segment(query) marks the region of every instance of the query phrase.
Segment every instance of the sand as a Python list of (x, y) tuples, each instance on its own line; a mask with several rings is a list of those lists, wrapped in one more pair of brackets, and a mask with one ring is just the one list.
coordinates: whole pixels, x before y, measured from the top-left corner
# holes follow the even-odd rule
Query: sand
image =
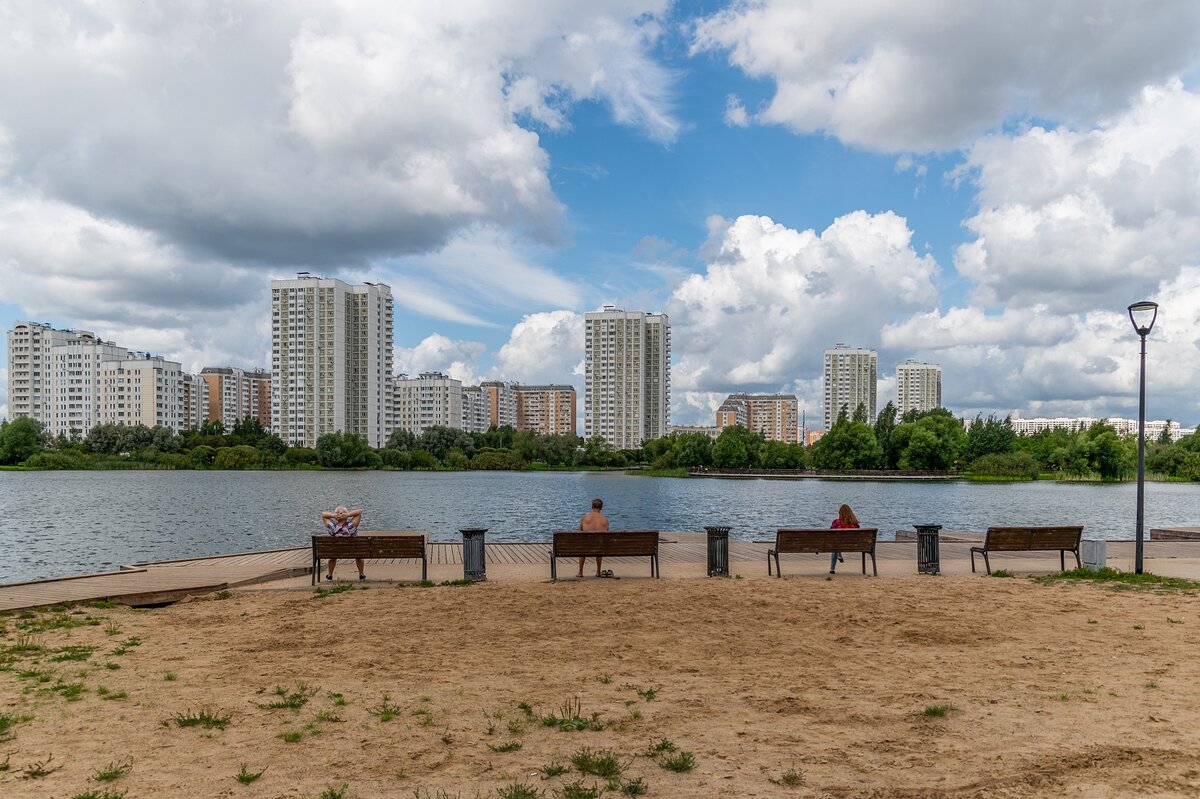
[[(598, 580), (424, 588), (381, 586), (313, 599), (310, 591), (245, 591), (149, 611), (77, 609), (104, 620), (98, 625), (38, 632), (33, 644), (98, 646), (87, 661), (50, 663), (47, 653), (13, 655), (14, 670), (0, 672), (0, 714), (34, 717), (11, 727), (0, 796), (63, 798), (128, 789), (128, 797), (315, 797), (346, 784), (345, 797), (495, 797), (511, 783), (525, 783), (551, 797), (582, 777), (575, 771), (546, 780), (538, 770), (586, 748), (612, 750), (624, 765), (623, 786), (641, 777), (650, 797), (1161, 797), (1200, 795), (1200, 599), (1192, 595), (1116, 592), (1092, 585), (1038, 585), (1024, 579), (949, 577), (896, 580), (840, 577), (730, 580)], [(662, 738), (694, 756), (694, 770), (676, 774), (645, 753)], [(599, 730), (562, 731), (536, 720), (574, 702)], [(226, 729), (177, 728), (171, 717), (205, 707), (230, 716)], [(40, 669), (87, 687), (72, 703), (18, 671)], [(316, 691), (300, 710), (259, 708), (301, 682)], [(129, 759), (131, 771), (107, 784), (92, 779), (99, 768)], [(51, 754), (61, 769), (34, 780), (22, 772)], [(4, 647), (19, 641), (18, 615), (5, 618)], [(263, 777), (247, 786), (233, 778), (243, 764)], [(387, 694), (398, 715), (384, 722), (378, 715)], [(952, 705), (943, 718), (923, 714), (934, 705)], [(98, 694), (100, 686), (129, 696), (111, 701)], [(515, 752), (493, 751), (513, 740), (522, 744)], [(288, 731), (302, 733), (294, 744), (278, 737)], [(111, 653), (133, 636), (140, 644)]]

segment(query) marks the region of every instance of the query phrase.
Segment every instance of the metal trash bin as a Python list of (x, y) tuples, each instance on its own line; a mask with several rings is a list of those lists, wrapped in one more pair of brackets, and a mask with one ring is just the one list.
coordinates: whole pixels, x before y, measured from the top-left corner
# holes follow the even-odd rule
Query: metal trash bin
[(913, 524), (917, 534), (917, 548), (918, 574), (940, 574), (940, 556), (939, 533), (942, 525), (930, 524)]
[(728, 534), (732, 528), (728, 526), (704, 526), (707, 533), (707, 576), (729, 576), (729, 564)]
[(463, 537), (463, 557), (464, 579), (473, 582), (486, 581), (486, 571), (485, 534), (488, 528), (466, 528), (459, 531)]
[(1106, 540), (1089, 540), (1081, 540), (1081, 551), (1083, 567), (1090, 571), (1098, 571), (1106, 566)]

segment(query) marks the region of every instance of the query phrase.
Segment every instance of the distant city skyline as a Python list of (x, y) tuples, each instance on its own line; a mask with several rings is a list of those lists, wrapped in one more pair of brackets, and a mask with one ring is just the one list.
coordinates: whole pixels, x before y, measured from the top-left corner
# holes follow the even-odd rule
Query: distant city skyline
[[(954, 0), (872, 6), (854, 14), (834, 0), (581, 3), (253, 4), (166, 7), (153, 16), (134, 5), (100, 4), (84, 14), (64, 0), (14, 8), (4, 20), (11, 45), (0, 53), (0, 327), (28, 319), (146, 348), (193, 374), (212, 364), (250, 369), (271, 364), (270, 282), (298, 272), (391, 286), (395, 306), (394, 371), (442, 371), (469, 386), (489, 380), (571, 384), (584, 397), (583, 315), (606, 304), (664, 312), (673, 325), (670, 423), (708, 425), (729, 393), (792, 394), (810, 420), (822, 413), (822, 352), (842, 340), (878, 352), (878, 406), (897, 396), (895, 365), (909, 358), (943, 367), (943, 404), (958, 414), (1129, 418), (1137, 414), (1138, 343), (1124, 309), (1142, 298), (1161, 304), (1147, 352), (1147, 414), (1194, 424), (1200, 416), (1200, 225), (1200, 4), (1165, 0), (1152, 11), (1113, 0), (1064, 6), (1051, 20), (1040, 2), (1018, 0), (956, 15)], [(10, 415), (12, 365), (0, 364), (0, 416)]]

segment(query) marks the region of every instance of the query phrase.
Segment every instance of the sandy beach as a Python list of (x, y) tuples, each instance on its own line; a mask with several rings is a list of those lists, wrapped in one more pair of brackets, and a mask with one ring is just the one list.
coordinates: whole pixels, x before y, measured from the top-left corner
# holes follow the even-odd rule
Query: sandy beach
[[(88, 623), (66, 628), (53, 611), (5, 616), (0, 715), (9, 718), (0, 793), (12, 797), (164, 797), (493, 797), (519, 783), (550, 797), (610, 782), (571, 766), (573, 755), (612, 752), (622, 771), (607, 796), (714, 797), (845, 797), (1190, 796), (1200, 792), (1199, 602), (1195, 596), (966, 576), (897, 580), (850, 577), (728, 580), (603, 580), (503, 583), (425, 588), (382, 585), (317, 597), (310, 590), (240, 591), (153, 610), (74, 608), (64, 618)], [(203, 710), (227, 722), (223, 728), (177, 725)], [(97, 782), (97, 771), (130, 764), (126, 774)], [(242, 766), (262, 776), (248, 785), (234, 779)], [(552, 763), (571, 768), (560, 776), (543, 776)]]

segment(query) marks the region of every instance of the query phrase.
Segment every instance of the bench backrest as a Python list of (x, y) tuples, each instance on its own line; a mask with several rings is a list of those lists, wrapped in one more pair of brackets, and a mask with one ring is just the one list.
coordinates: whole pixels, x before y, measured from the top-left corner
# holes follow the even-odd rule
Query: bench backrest
[(554, 550), (557, 557), (614, 556), (649, 556), (658, 554), (659, 530), (648, 531), (612, 531), (604, 532), (558, 531), (554, 532)]
[(877, 535), (877, 528), (838, 529), (816, 528), (814, 529), (778, 529), (775, 550), (779, 552), (831, 552), (835, 551), (850, 552), (874, 552)]
[(985, 549), (993, 551), (1023, 551), (1077, 548), (1082, 534), (1083, 526), (1023, 526), (1019, 527), (992, 527), (988, 528), (984, 544)]
[(367, 558), (386, 559), (415, 558), (420, 559), (425, 557), (425, 536), (419, 533), (400, 535), (375, 535), (361, 533), (356, 536), (313, 536), (314, 557), (322, 559), (335, 558)]

